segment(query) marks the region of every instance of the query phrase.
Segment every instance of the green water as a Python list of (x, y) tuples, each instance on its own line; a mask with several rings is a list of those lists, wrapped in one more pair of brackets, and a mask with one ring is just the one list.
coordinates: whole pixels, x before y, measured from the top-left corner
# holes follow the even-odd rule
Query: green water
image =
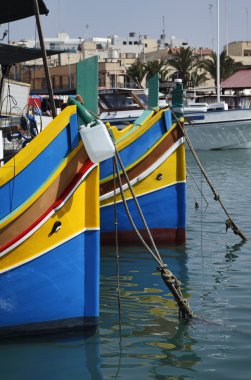
[[(187, 159), (189, 171), (196, 180), (198, 188), (193, 181), (187, 187), (187, 241), (184, 246), (160, 248), (160, 252), (165, 262), (174, 273), (182, 282), (182, 289), (196, 315), (195, 320), (188, 324), (179, 320), (177, 307), (155, 268), (156, 264), (144, 248), (120, 248), (120, 296), (121, 318), (119, 318), (118, 304), (115, 249), (102, 249), (101, 270), (100, 325), (95, 335), (85, 339), (81, 337), (58, 339), (50, 338), (32, 342), (24, 340), (7, 344), (0, 344), (0, 380), (39, 379), (51, 380), (128, 379), (134, 380), (156, 379), (161, 380), (206, 379), (247, 380), (251, 378), (251, 289), (251, 242), (241, 243), (240, 238), (230, 231), (226, 232), (224, 223), (227, 218), (217, 203), (198, 170), (191, 155), (189, 153)], [(204, 167), (228, 211), (242, 231), (251, 239), (251, 150), (232, 150), (234, 151), (202, 152), (198, 153)], [(202, 191), (208, 202), (208, 208), (198, 189)], [(200, 209), (195, 209), (194, 193)]]

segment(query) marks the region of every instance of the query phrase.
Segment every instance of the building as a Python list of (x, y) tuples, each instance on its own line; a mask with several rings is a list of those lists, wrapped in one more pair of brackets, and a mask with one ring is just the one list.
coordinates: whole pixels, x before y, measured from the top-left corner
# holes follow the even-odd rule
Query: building
[[(122, 36), (113, 35), (106, 37), (80, 38), (72, 38), (66, 33), (58, 33), (55, 38), (45, 38), (45, 48), (50, 50), (61, 51), (60, 54), (56, 54), (48, 58), (52, 80), (53, 87), (56, 91), (71, 90), (76, 87), (76, 63), (84, 59), (94, 56), (98, 56), (99, 66), (99, 87), (125, 87), (131, 85), (130, 80), (126, 74), (127, 68), (133, 64), (138, 59), (144, 62), (163, 59), (166, 60), (177, 53), (182, 45), (187, 47), (188, 43), (181, 39), (180, 40), (173, 36), (167, 39), (164, 30), (159, 40), (154, 39), (147, 36), (131, 32), (126, 36)], [(16, 68), (16, 73), (17, 79), (30, 82), (32, 91), (45, 91), (45, 76), (42, 67), (42, 60), (37, 59), (23, 64)], [(195, 51), (200, 59), (208, 58), (211, 53), (211, 49), (205, 49), (201, 47)], [(17, 44), (23, 46), (38, 47), (38, 42), (21, 40)], [(170, 68), (170, 79), (175, 70)]]
[(224, 46), (224, 48), (227, 52), (228, 55), (237, 62), (242, 62), (243, 65), (247, 65), (250, 66), (251, 62), (251, 41), (233, 41), (235, 42), (231, 42)]
[[(97, 55), (99, 60), (99, 87), (110, 87), (125, 86), (127, 81), (126, 74), (126, 69), (139, 58), (140, 54), (149, 51), (156, 50), (157, 44), (157, 40), (149, 38), (145, 35), (138, 35), (132, 32), (126, 37), (120, 37), (116, 35), (110, 36), (106, 38), (95, 37), (86, 39), (78, 38), (72, 38), (66, 33), (58, 33), (55, 38), (44, 38), (45, 48), (50, 50), (61, 51), (61, 53), (52, 56), (48, 58), (52, 80), (53, 88), (58, 91), (62, 90), (71, 89), (76, 86), (76, 63), (83, 59)], [(37, 59), (20, 65), (16, 68), (16, 76), (21, 80), (30, 82), (33, 90), (43, 91), (45, 88), (45, 79), (41, 59)], [(39, 47), (38, 42), (21, 40), (16, 44), (28, 47)]]
[(223, 94), (245, 95), (251, 95), (251, 70), (249, 69), (243, 69), (245, 70), (240, 70), (235, 73), (227, 79), (221, 83), (221, 86)]

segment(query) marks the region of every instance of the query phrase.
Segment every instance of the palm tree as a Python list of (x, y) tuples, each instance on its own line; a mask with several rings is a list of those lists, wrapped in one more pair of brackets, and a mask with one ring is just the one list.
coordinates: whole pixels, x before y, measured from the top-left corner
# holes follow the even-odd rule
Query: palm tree
[(131, 81), (132, 81), (140, 88), (142, 88), (142, 84), (141, 84), (146, 74), (146, 70), (144, 64), (139, 61), (134, 62), (128, 69), (127, 67), (126, 73)]
[(184, 88), (186, 88), (189, 81), (190, 81), (190, 77), (193, 70), (197, 67), (198, 67), (198, 61), (197, 57), (194, 53), (194, 50), (190, 47), (189, 46), (185, 48), (181, 47), (177, 52), (174, 57), (168, 60), (168, 64), (174, 68), (176, 69), (177, 76), (181, 79), (182, 79)]
[(191, 73), (191, 77), (190, 80), (192, 84), (192, 87), (200, 87), (198, 86), (202, 85), (209, 79), (205, 73), (198, 74), (198, 73), (199, 72), (195, 71)]
[[(220, 78), (222, 82), (232, 75), (239, 69), (242, 64), (241, 62), (235, 62), (232, 58), (227, 55), (225, 50), (223, 50), (220, 54)], [(200, 66), (206, 70), (211, 76), (214, 79), (215, 83), (215, 87), (217, 84), (217, 54), (213, 51), (210, 58), (203, 61)]]
[(167, 68), (167, 62), (161, 59), (162, 60), (158, 60), (150, 61), (144, 64), (144, 65), (146, 72), (146, 78), (148, 79), (153, 76), (157, 73), (159, 73), (160, 77), (160, 80), (163, 81), (166, 79), (169, 71)]

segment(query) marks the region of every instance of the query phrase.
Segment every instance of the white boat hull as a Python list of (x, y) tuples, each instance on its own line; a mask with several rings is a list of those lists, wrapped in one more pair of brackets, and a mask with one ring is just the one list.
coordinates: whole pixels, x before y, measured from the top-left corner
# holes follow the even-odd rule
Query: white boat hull
[(196, 150), (230, 149), (236, 149), (240, 148), (244, 149), (251, 148), (251, 110), (233, 110), (228, 111), (222, 111), (203, 114), (204, 118), (203, 120), (195, 120), (185, 124), (188, 135), (193, 145)]

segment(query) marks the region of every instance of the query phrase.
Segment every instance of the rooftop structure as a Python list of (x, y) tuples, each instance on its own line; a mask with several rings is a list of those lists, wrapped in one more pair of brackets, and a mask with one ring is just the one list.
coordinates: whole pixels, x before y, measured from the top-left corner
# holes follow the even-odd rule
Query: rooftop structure
[(251, 70), (247, 69), (245, 70), (240, 70), (235, 73), (230, 77), (221, 83), (221, 87), (223, 90), (226, 89), (243, 90), (247, 89), (251, 89)]

